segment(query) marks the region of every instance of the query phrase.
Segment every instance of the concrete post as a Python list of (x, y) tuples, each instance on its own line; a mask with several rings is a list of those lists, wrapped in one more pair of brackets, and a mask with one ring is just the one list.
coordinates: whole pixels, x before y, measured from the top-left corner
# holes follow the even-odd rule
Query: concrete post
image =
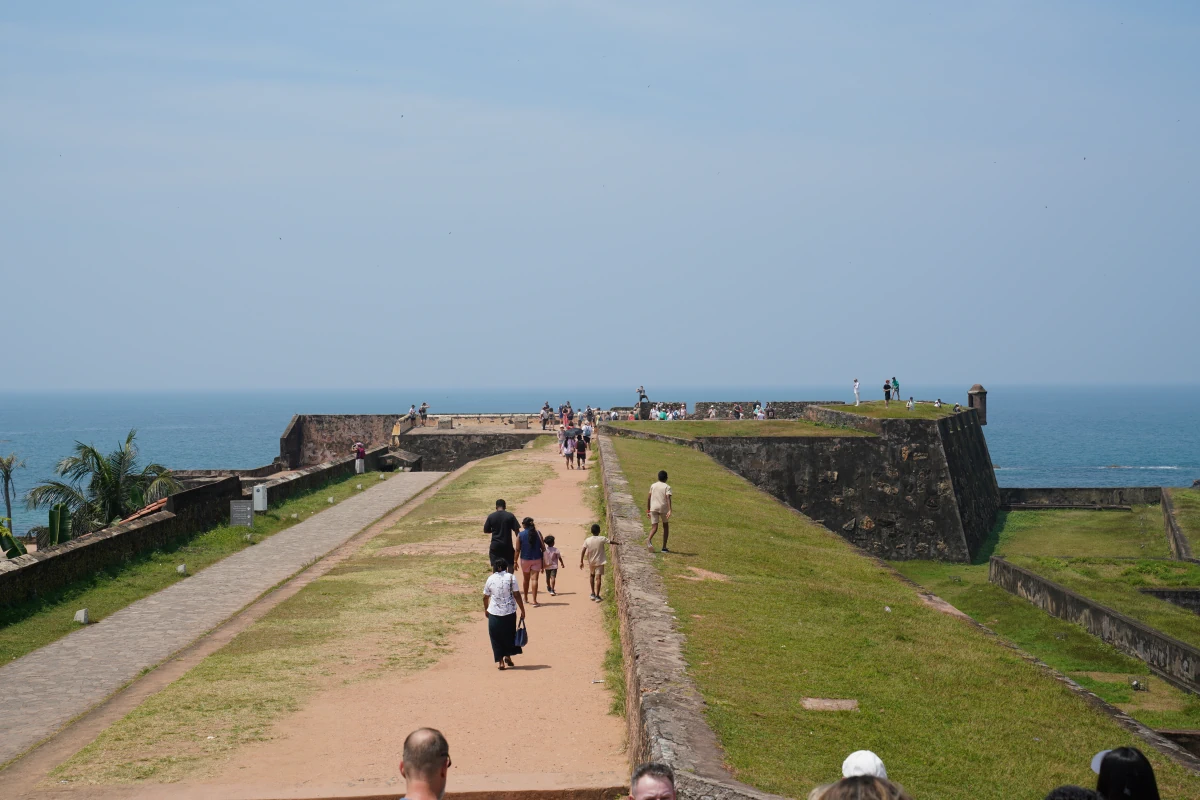
[(987, 391), (979, 384), (974, 384), (968, 392), (968, 407), (976, 409), (979, 421), (981, 425), (987, 425), (986, 412), (986, 405)]

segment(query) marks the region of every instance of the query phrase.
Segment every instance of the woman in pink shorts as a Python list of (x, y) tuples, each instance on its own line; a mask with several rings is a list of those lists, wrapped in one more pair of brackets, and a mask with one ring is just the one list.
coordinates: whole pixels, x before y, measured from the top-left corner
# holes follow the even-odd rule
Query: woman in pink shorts
[(539, 574), (542, 570), (545, 545), (542, 535), (536, 529), (533, 518), (527, 517), (522, 520), (522, 529), (519, 534), (520, 565), (523, 579), (523, 593), (526, 603), (530, 602), (530, 588), (531, 576), (533, 586), (532, 605), (536, 607), (539, 605), (537, 601)]

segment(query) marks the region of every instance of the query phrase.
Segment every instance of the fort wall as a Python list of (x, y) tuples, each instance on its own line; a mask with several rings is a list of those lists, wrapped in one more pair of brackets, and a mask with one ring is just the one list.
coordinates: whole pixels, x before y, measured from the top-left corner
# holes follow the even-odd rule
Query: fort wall
[(452, 471), (470, 461), (522, 448), (544, 434), (537, 430), (530, 430), (525, 432), (493, 433), (469, 433), (465, 432), (404, 435), (400, 441), (403, 449), (421, 457), (422, 470), (431, 471)]

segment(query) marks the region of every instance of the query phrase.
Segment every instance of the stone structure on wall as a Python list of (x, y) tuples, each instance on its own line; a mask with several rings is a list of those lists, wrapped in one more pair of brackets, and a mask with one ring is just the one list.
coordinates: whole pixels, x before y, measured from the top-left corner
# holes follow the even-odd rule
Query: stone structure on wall
[(355, 442), (361, 442), (369, 449), (389, 446), (392, 442), (392, 431), (402, 414), (316, 415), (294, 415), (280, 439), (280, 455), (278, 461), (285, 469), (293, 469), (341, 459), (349, 455)]
[[(851, 413), (809, 406), (804, 413), (810, 419), (832, 426), (828, 436), (701, 437), (677, 443), (700, 449), (717, 461), (867, 551), (888, 559), (933, 558), (968, 562), (988, 536), (1000, 506), (1000, 494), (982, 431), (973, 409), (937, 420), (874, 419)], [(606, 428), (615, 434), (670, 440), (670, 426), (649, 433)], [(876, 435), (866, 437), (839, 435), (837, 427), (861, 429)]]

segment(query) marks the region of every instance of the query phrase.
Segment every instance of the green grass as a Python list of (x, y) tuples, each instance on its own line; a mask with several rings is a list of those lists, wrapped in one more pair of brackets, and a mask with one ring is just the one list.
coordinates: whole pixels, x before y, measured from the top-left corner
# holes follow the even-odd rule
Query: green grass
[[(625, 703), (626, 686), (622, 645), (620, 638), (620, 623), (614, 590), (615, 570), (611, 570), (602, 585), (602, 595), (606, 601), (602, 605), (604, 625), (609, 641), (604, 660), (605, 684), (611, 693), (610, 714), (624, 717), (626, 712)], [(601, 528), (601, 535), (608, 536), (606, 505), (602, 488), (602, 477), (597, 473), (595, 484), (585, 484), (585, 502), (594, 510), (594, 517)], [(589, 455), (589, 468), (600, 471), (601, 465), (596, 446)], [(611, 547), (608, 561), (612, 563)]]
[(1200, 489), (1183, 489), (1177, 488), (1170, 490), (1176, 520), (1191, 546), (1194, 557), (1200, 557)]
[(943, 405), (940, 409), (934, 407), (932, 403), (916, 403), (912, 411), (906, 410), (904, 401), (893, 401), (886, 409), (882, 400), (862, 402), (858, 407), (851, 404), (825, 406), (830, 410), (847, 412), (873, 418), (936, 419), (953, 415), (953, 402)]
[(700, 420), (696, 421), (630, 421), (607, 423), (615, 427), (689, 439), (712, 436), (761, 437), (765, 436), (778, 437), (796, 436), (801, 437), (852, 437), (873, 436), (871, 433), (854, 429), (821, 424), (803, 420), (727, 420)]
[(0, 664), (6, 663), (54, 641), (80, 628), (72, 619), (79, 608), (88, 608), (92, 620), (98, 621), (184, 578), (175, 572), (177, 564), (184, 563), (192, 575), (251, 544), (244, 537), (250, 531), (256, 543), (329, 507), (327, 498), (333, 496), (335, 504), (356, 493), (358, 483), (368, 488), (379, 481), (379, 472), (340, 479), (256, 515), (254, 528), (223, 526), (200, 533), (169, 548), (153, 551), (101, 571), (90, 577), (26, 602), (0, 608)]
[[(992, 543), (996, 555), (1076, 556), (1152, 558), (1170, 558), (1160, 505), (1134, 506), (1132, 512), (1083, 510), (1021, 510), (998, 513)], [(985, 544), (986, 555), (992, 554)], [(986, 562), (986, 556), (978, 560)]]
[[(500, 486), (514, 502), (535, 492), (550, 471), (505, 454), (480, 462), (351, 557), (298, 592), (165, 689), (152, 696), (53, 772), (52, 780), (81, 784), (169, 782), (216, 773), (245, 745), (287, 734), (276, 725), (318, 691), (387, 675), (402, 675), (432, 666), (446, 653), (451, 635), (479, 609), (479, 592), (488, 571), (480, 553), (437, 549), (445, 541), (453, 545), (463, 515), (471, 515), (473, 533), (496, 498), (490, 487)], [(428, 545), (405, 554), (382, 549), (395, 541)]]
[(1137, 590), (1144, 587), (1200, 587), (1200, 564), (1163, 560), (1120, 560), (1093, 558), (1076, 558), (1064, 559), (1030, 556), (1010, 556), (1008, 560), (1065, 586), (1088, 598), (1136, 619), (1164, 633), (1196, 646), (1200, 646), (1200, 615), (1142, 593)]
[[(617, 439), (613, 442), (636, 493), (661, 469), (670, 470), (674, 495), (671, 546), (677, 553), (662, 557), (661, 569), (685, 639), (685, 657), (708, 707), (708, 719), (724, 745), (727, 761), (739, 778), (768, 791), (800, 797), (835, 774), (847, 753), (865, 747), (882, 755), (890, 775), (920, 798), (1040, 798), (1055, 785), (1093, 781), (1087, 763), (1099, 749), (1138, 744), (1131, 735), (1008, 649), (962, 621), (922, 604), (915, 590), (823, 528), (797, 514), (692, 449), (649, 441)], [(1198, 796), (1200, 780), (1151, 752), (1164, 796)], [(802, 697), (857, 699), (858, 712), (808, 712), (800, 706)], [(729, 581), (697, 581), (689, 566), (724, 574)]]
[[(988, 582), (987, 564), (966, 565), (927, 561), (902, 561), (892, 563), (897, 570), (1037, 658), (1064, 673), (1148, 726), (1156, 728), (1200, 729), (1200, 700), (1153, 676), (1142, 661), (1125, 655), (1087, 632), (1081, 627), (1050, 616), (1032, 604)], [(1135, 678), (1151, 688), (1146, 692), (1133, 692), (1129, 681)]]

